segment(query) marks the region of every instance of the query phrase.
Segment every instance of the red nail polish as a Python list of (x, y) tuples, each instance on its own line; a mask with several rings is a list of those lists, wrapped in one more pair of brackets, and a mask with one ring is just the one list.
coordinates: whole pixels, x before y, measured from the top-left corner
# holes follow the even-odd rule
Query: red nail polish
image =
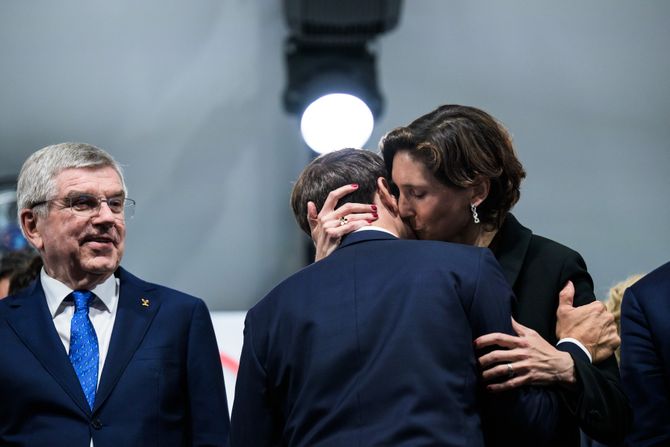
[(377, 210), (377, 206), (375, 205), (371, 205), (371, 208), (373, 212), (376, 212)]
[(376, 220), (378, 218), (378, 214), (375, 212), (374, 211), (373, 216)]
[(354, 188), (358, 188), (359, 185), (355, 183), (350, 185)]

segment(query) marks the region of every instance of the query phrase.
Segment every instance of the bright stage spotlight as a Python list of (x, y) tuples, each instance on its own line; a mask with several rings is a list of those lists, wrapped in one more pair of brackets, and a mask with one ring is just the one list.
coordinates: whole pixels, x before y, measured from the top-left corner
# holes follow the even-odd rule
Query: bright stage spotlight
[(285, 47), (285, 56), (287, 71), (287, 84), (283, 98), (286, 111), (301, 117), (301, 130), (304, 140), (314, 151), (322, 153), (346, 147), (362, 147), (368, 141), (374, 127), (374, 119), (382, 115), (383, 101), (377, 82), (376, 62), (371, 43), (380, 34), (391, 29), (397, 24), (400, 10), (400, 0), (340, 0), (336, 2), (329, 0), (285, 0), (285, 15), (291, 32)]
[(348, 147), (361, 148), (371, 136), (374, 125), (374, 120), (372, 112), (365, 102), (353, 95), (338, 93), (322, 96), (310, 104), (304, 111), (301, 121), (301, 132), (304, 140), (311, 149), (321, 154)]
[(374, 127), (374, 118), (381, 114), (383, 103), (377, 84), (374, 55), (362, 44), (351, 46), (324, 47), (288, 42), (287, 51), (288, 85), (284, 93), (284, 102), (286, 110), (301, 117), (301, 130), (306, 143), (315, 151), (321, 153), (346, 147), (362, 147), (368, 140)]

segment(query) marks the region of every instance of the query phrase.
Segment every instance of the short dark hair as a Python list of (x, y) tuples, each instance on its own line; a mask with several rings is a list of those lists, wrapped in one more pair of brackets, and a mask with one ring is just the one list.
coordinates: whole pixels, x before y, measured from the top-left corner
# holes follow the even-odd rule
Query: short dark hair
[(4, 254), (0, 254), (0, 279), (5, 278), (10, 278), (16, 271), (21, 271), (27, 267), (33, 259), (34, 257), (38, 256), (33, 250), (20, 250), (18, 251), (12, 251)]
[(383, 159), (378, 155), (367, 150), (347, 148), (319, 156), (307, 165), (298, 178), (291, 193), (291, 204), (296, 220), (303, 231), (310, 235), (310, 229), (307, 217), (307, 202), (311, 201), (315, 203), (317, 210), (321, 210), (330, 191), (345, 185), (355, 183), (359, 185), (357, 190), (346, 196), (339, 201), (337, 206), (348, 202), (371, 203), (377, 190), (377, 179), (381, 177), (388, 178)]
[(387, 169), (391, 172), (395, 153), (405, 150), (414, 159), (424, 164), (440, 182), (448, 186), (465, 188), (474, 184), (479, 176), (490, 180), (490, 188), (488, 196), (478, 208), (478, 214), (483, 224), (490, 228), (499, 228), (508, 212), (520, 198), (520, 184), (526, 174), (513, 148), (511, 136), (501, 123), (484, 111), (473, 107), (457, 105), (443, 105), (431, 112), (418, 118), (407, 126), (394, 129), (383, 137), (380, 146)]
[(24, 265), (22, 269), (16, 271), (10, 276), (10, 280), (8, 292), (9, 295), (14, 295), (30, 285), (31, 282), (38, 276), (43, 265), (43, 261), (39, 255), (35, 253), (30, 261)]

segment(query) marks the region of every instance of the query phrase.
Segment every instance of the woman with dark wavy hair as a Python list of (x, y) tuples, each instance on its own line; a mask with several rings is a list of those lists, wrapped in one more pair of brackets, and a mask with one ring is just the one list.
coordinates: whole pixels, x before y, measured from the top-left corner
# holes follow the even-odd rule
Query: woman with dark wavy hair
[[(478, 359), (490, 392), (501, 392), (526, 384), (554, 387), (561, 396), (563, 405), (561, 427), (552, 446), (580, 446), (580, 429), (591, 437), (605, 443), (617, 443), (622, 440), (631, 420), (630, 407), (621, 389), (616, 359), (612, 353), (619, 343), (612, 317), (595, 298), (592, 280), (579, 253), (554, 241), (534, 234), (509, 212), (520, 197), (520, 184), (526, 173), (514, 150), (511, 137), (505, 127), (485, 111), (472, 107), (456, 105), (444, 105), (405, 126), (392, 130), (382, 139), (380, 146), (399, 204), (400, 213), (418, 238), (488, 247), (493, 251), (516, 295), (518, 301), (512, 310), (517, 337), (501, 334), (484, 335), (475, 341), (478, 347), (500, 347)], [(308, 219), (319, 259), (329, 254), (348, 233), (374, 223), (374, 212), (369, 205), (349, 203), (336, 207), (338, 200), (353, 190), (346, 186), (334, 191), (318, 213), (314, 204), (308, 204)]]

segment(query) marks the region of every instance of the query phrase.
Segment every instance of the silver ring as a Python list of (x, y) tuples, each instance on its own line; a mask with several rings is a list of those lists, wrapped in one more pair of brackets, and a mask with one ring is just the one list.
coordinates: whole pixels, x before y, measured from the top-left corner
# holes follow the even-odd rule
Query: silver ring
[(348, 223), (348, 221), (347, 217), (343, 217), (345, 216), (341, 217), (340, 217), (339, 221), (339, 225), (342, 226)]
[(511, 363), (506, 364), (508, 371), (508, 377), (511, 378), (515, 376), (515, 372), (514, 371)]

